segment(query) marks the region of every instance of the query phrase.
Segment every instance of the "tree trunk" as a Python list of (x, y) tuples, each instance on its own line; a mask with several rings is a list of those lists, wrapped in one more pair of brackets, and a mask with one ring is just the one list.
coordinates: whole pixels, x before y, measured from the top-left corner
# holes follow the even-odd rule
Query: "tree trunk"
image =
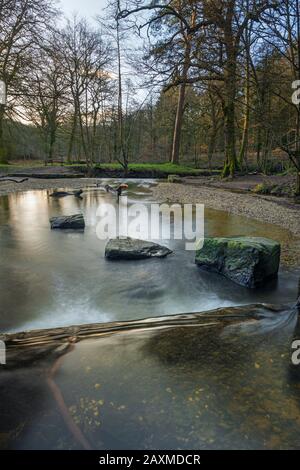
[(183, 119), (184, 112), (185, 96), (186, 86), (184, 82), (179, 88), (179, 92), (177, 108), (175, 124), (173, 138), (171, 158), (171, 162), (174, 164), (179, 164), (180, 156), (180, 151), (181, 135)]
[(186, 81), (190, 64), (191, 42), (191, 38), (188, 37), (186, 40), (184, 61), (182, 73), (182, 82), (179, 87), (179, 91), (177, 107), (173, 138), (172, 146), (171, 159), (172, 164), (179, 164), (180, 156), (180, 148), (182, 127), (185, 105), (186, 85)]
[(218, 120), (217, 109), (216, 102), (212, 93), (210, 92), (209, 94), (211, 110), (211, 114), (212, 128), (209, 139), (208, 150), (208, 163), (210, 171), (212, 171), (212, 161), (215, 153), (216, 147), (216, 141), (218, 134), (219, 129)]
[(4, 141), (4, 131), (3, 127), (4, 119), (4, 105), (0, 105), (0, 164), (4, 164), (7, 163), (7, 154)]
[(67, 162), (70, 163), (72, 162), (72, 157), (73, 147), (76, 129), (77, 123), (77, 112), (75, 111), (73, 119), (71, 131), (68, 148), (67, 157)]
[(236, 88), (236, 55), (234, 46), (231, 43), (229, 38), (227, 41), (227, 61), (225, 69), (225, 100), (224, 107), (225, 141), (225, 160), (222, 177), (227, 177), (229, 176), (233, 177), (237, 168), (236, 143), (235, 122), (235, 110)]
[[(124, 129), (123, 101), (122, 78), (121, 50), (120, 39), (120, 34), (119, 19), (117, 19), (117, 51), (118, 73), (118, 123), (119, 145), (119, 154), (118, 159), (121, 164), (123, 168), (125, 178), (128, 174), (128, 156), (125, 148)], [(121, 11), (120, 6), (120, 1), (118, 1), (117, 10), (117, 15)]]
[(216, 145), (217, 130), (213, 130), (210, 137), (209, 141), (208, 150), (208, 162), (209, 170), (212, 171), (212, 161), (214, 156)]
[(53, 127), (50, 132), (50, 136), (49, 153), (49, 160), (52, 164), (53, 162), (54, 151), (54, 147), (56, 140), (56, 131)]
[(247, 163), (248, 136), (249, 134), (250, 111), (250, 69), (249, 58), (247, 57), (245, 84), (245, 110), (243, 127), (243, 131), (241, 145), (238, 162), (240, 167), (242, 167), (245, 161)]
[(87, 163), (88, 176), (92, 176), (91, 175), (92, 166), (89, 153), (85, 139), (85, 135), (84, 130), (82, 116), (81, 111), (79, 111), (78, 116), (79, 125), (81, 138), (81, 143), (83, 150), (83, 152), (85, 157), (86, 165)]
[(224, 110), (225, 126), (225, 160), (223, 172), (223, 177), (229, 176), (234, 177), (237, 166), (236, 149), (235, 145), (236, 141), (235, 136), (235, 105), (234, 100), (229, 99), (226, 105)]
[(261, 128), (260, 126), (258, 127), (257, 136), (256, 154), (257, 167), (258, 167), (259, 170), (261, 167), (261, 151), (262, 147), (261, 136)]
[(297, 174), (296, 183), (296, 187), (295, 196), (298, 196), (296, 197), (300, 196), (300, 173), (298, 170)]

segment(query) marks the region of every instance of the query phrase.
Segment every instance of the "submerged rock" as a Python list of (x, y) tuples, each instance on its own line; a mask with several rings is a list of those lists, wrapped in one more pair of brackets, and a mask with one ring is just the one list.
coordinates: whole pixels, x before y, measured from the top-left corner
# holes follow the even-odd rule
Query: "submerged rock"
[(74, 214), (76, 215), (54, 217), (50, 219), (51, 230), (52, 229), (66, 229), (79, 230), (83, 230), (85, 227), (85, 223), (84, 218), (82, 214)]
[(261, 285), (266, 281), (277, 276), (280, 262), (280, 244), (270, 239), (255, 237), (236, 237), (231, 238), (206, 238), (202, 249), (197, 250), (196, 255), (196, 264), (211, 271), (220, 273), (236, 283), (249, 288), (254, 288)]
[(158, 258), (162, 258), (172, 253), (172, 251), (168, 248), (151, 242), (128, 237), (124, 239), (120, 238), (110, 239), (106, 246), (105, 253), (106, 258), (111, 259), (137, 260), (142, 259), (157, 257)]
[(74, 196), (80, 199), (83, 192), (83, 190), (79, 189), (81, 190), (67, 191), (54, 191), (51, 195), (50, 193), (50, 197), (57, 198), (62, 198), (68, 196)]

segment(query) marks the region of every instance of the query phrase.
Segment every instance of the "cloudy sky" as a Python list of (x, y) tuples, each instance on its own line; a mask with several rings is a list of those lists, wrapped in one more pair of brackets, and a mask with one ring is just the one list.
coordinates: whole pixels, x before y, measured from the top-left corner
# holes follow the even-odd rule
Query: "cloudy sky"
[(74, 11), (81, 15), (79, 16), (84, 16), (87, 18), (92, 18), (101, 13), (103, 9), (107, 4), (107, 0), (60, 0), (60, 4), (61, 8), (67, 15), (71, 15)]

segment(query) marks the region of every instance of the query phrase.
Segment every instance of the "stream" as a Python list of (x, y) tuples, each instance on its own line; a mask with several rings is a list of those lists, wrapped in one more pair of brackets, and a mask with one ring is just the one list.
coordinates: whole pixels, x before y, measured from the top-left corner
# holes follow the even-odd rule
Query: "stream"
[[(257, 290), (249, 290), (238, 286), (218, 275), (201, 271), (194, 263), (194, 253), (184, 250), (184, 241), (160, 240), (175, 252), (166, 259), (129, 262), (109, 262), (104, 259), (105, 242), (96, 237), (96, 211), (99, 205), (114, 201), (114, 197), (95, 188), (86, 188), (82, 200), (71, 197), (57, 200), (49, 197), (49, 191), (31, 191), (0, 198), (0, 327), (2, 334), (28, 330), (110, 322), (108, 328), (90, 336), (79, 338), (80, 327), (68, 340), (62, 337), (46, 344), (31, 342), (9, 346), (6, 366), (0, 366), (0, 449), (122, 449), (300, 449), (300, 367), (291, 365), (291, 345), (293, 338), (300, 338), (300, 326), (297, 309), (283, 305), (296, 303), (299, 269), (281, 268), (278, 279)], [(290, 236), (288, 232), (270, 225), (212, 210), (205, 210), (205, 234), (211, 236), (250, 235), (271, 237), (280, 240)], [(49, 217), (82, 212), (87, 223), (84, 233), (50, 231)], [(129, 181), (128, 202), (142, 201), (150, 205), (153, 181)], [(234, 307), (265, 303), (282, 305), (277, 311), (268, 306)], [(184, 317), (169, 317), (184, 312)], [(209, 313), (197, 313), (217, 309)]]
[[(264, 287), (253, 291), (236, 285), (220, 276), (200, 270), (194, 263), (194, 252), (185, 251), (185, 240), (161, 240), (160, 242), (174, 250), (174, 254), (163, 260), (156, 259), (136, 262), (107, 262), (104, 257), (106, 241), (99, 240), (96, 234), (98, 219), (96, 214), (99, 206), (109, 203), (116, 204), (115, 196), (94, 188), (86, 188), (82, 200), (72, 197), (57, 199), (49, 197), (52, 191), (31, 191), (0, 197), (0, 331), (11, 332), (80, 324), (130, 320), (171, 314), (199, 312), (221, 307), (260, 302), (279, 303), (293, 302), (296, 298), (299, 270), (282, 269), (278, 279)], [(243, 217), (230, 215), (224, 212), (207, 209), (205, 213), (205, 232), (207, 236), (265, 236), (279, 240), (290, 237), (289, 231)], [(49, 217), (74, 214), (82, 211), (86, 222), (86, 230), (82, 233), (49, 230)], [(155, 181), (129, 181), (128, 205), (141, 201), (150, 207), (151, 199), (151, 186)], [(108, 181), (111, 185), (117, 182)]]

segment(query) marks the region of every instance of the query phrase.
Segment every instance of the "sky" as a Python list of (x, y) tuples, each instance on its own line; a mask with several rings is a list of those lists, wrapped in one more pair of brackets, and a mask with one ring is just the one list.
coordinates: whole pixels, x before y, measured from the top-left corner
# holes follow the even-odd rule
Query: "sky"
[(64, 11), (66, 15), (71, 16), (73, 12), (77, 12), (80, 16), (84, 16), (88, 19), (93, 18), (97, 15), (100, 14), (107, 3), (107, 0), (60, 0), (60, 8)]
[[(105, 7), (107, 6), (108, 0), (58, 0), (58, 5), (63, 12), (67, 17), (71, 17), (73, 13), (78, 13), (80, 17), (85, 17), (88, 21), (92, 21), (97, 15), (101, 15)], [(136, 87), (135, 91), (136, 95), (135, 98), (140, 101), (144, 101), (145, 97), (148, 96), (148, 91), (143, 90), (137, 83), (135, 73), (129, 72), (127, 70), (127, 76), (129, 73), (130, 79), (134, 82)], [(123, 75), (126, 68), (126, 65), (123, 69)], [(136, 40), (135, 43), (136, 46)]]

